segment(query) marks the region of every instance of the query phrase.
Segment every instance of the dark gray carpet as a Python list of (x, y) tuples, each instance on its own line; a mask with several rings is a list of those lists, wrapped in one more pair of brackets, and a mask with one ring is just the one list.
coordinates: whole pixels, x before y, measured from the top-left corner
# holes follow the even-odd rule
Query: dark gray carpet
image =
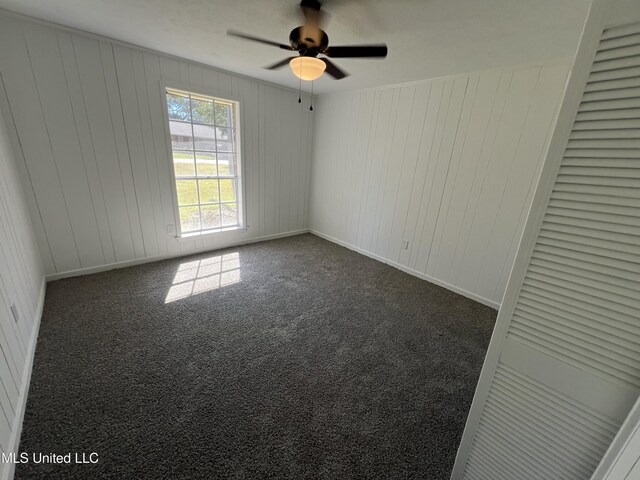
[[(53, 282), (48, 285), (20, 448), (21, 452), (98, 452), (100, 462), (95, 465), (18, 464), (15, 478), (92, 479), (180, 478), (289, 479), (448, 479), (497, 312), (492, 309), (309, 234), (269, 242)], [(164, 304), (176, 274), (201, 260), (239, 251), (240, 281), (235, 284), (237, 271), (222, 277), (227, 286)], [(219, 259), (201, 261), (201, 278), (216, 271)], [(195, 288), (210, 287), (214, 274)], [(234, 271), (232, 258), (226, 268)], [(184, 281), (191, 274), (179, 273)]]

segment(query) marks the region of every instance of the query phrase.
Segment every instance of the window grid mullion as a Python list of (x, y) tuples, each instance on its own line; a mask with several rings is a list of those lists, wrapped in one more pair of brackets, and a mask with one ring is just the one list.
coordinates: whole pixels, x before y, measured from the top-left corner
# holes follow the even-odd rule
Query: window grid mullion
[[(190, 119), (191, 119), (190, 128), (191, 126), (192, 137), (193, 159), (194, 171), (197, 177), (198, 174), (195, 150), (195, 134), (193, 124), (193, 109), (192, 96), (189, 94)], [(195, 181), (196, 185), (198, 214), (199, 220), (199, 229), (201, 232), (203, 226), (202, 217), (201, 200), (199, 190), (199, 182), (196, 177)]]
[(199, 176), (191, 176), (193, 175), (187, 176), (180, 176), (176, 175), (176, 180), (186, 180), (207, 179), (211, 179), (232, 180), (237, 180), (238, 177), (232, 176), (213, 176), (209, 175)]
[(218, 175), (217, 183), (218, 195), (218, 207), (220, 227), (222, 229), (223, 223), (221, 200), (220, 176), (219, 167), (218, 153), (217, 134), (217, 128), (218, 128), (215, 116), (215, 101), (214, 104), (214, 142), (216, 153), (216, 171)]
[(201, 206), (206, 206), (225, 205), (234, 204), (238, 202), (234, 200), (232, 201), (225, 201), (211, 202), (199, 204), (190, 204), (180, 205), (179, 208), (183, 208)]

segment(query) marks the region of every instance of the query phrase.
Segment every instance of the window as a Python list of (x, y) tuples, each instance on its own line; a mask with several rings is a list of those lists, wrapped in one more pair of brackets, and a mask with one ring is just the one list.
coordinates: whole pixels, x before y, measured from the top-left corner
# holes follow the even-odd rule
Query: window
[(240, 167), (237, 143), (237, 102), (167, 88), (166, 94), (173, 167), (175, 175), (177, 208), (180, 224), (180, 234), (197, 233), (235, 228), (242, 226), (240, 183)]

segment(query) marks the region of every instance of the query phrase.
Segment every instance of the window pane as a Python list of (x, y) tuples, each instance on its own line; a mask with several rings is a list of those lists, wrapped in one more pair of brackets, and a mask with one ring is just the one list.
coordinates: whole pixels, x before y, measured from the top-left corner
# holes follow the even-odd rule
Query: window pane
[(169, 118), (177, 120), (190, 121), (191, 119), (190, 109), (190, 105), (188, 96), (172, 93), (167, 93), (167, 103)]
[(235, 154), (225, 153), (217, 153), (218, 165), (218, 174), (222, 176), (236, 176), (235, 161)]
[(202, 211), (202, 228), (206, 230), (207, 229), (220, 228), (221, 224), (220, 217), (220, 207), (217, 203), (216, 205), (205, 205), (201, 207)]
[(234, 226), (238, 224), (237, 204), (233, 203), (229, 204), (221, 204), (222, 216), (222, 226)]
[(216, 127), (217, 141), (217, 150), (221, 152), (233, 152), (233, 130), (229, 128)]
[(177, 189), (178, 205), (193, 205), (198, 204), (198, 196), (197, 191), (196, 180), (177, 180), (176, 183)]
[(187, 151), (173, 151), (173, 156), (175, 175), (178, 176), (195, 176), (194, 156), (193, 152)]
[(184, 233), (189, 232), (196, 231), (201, 229), (200, 222), (199, 207), (195, 206), (196, 207), (181, 207), (180, 210), (181, 231)]
[(195, 149), (198, 150), (204, 150), (211, 151), (215, 150), (215, 131), (214, 127), (210, 126), (198, 125), (194, 124), (193, 127), (194, 131)]
[(183, 150), (193, 150), (192, 128), (191, 124), (171, 121), (170, 126), (172, 149)]
[(238, 179), (239, 159), (237, 155), (236, 136), (237, 119), (235, 117), (237, 110), (234, 102), (194, 93), (175, 91), (169, 88), (166, 93), (172, 154), (172, 160), (175, 176), (181, 232), (190, 233), (206, 230), (214, 230), (238, 225), (239, 218)]
[(214, 203), (219, 201), (218, 185), (218, 180), (212, 179), (206, 179), (204, 180), (198, 180), (200, 197), (200, 203)]
[(199, 176), (217, 176), (216, 163), (216, 157), (214, 153), (196, 152), (196, 157), (197, 171)]
[(215, 102), (215, 122), (217, 126), (232, 127), (232, 116), (231, 105), (222, 103)]
[(198, 123), (203, 123), (213, 125), (214, 121), (213, 102), (212, 100), (208, 100), (200, 99), (192, 97), (191, 103), (192, 107), (192, 114), (193, 122)]
[(235, 185), (236, 181), (232, 179), (219, 179), (220, 185), (220, 192), (221, 202), (236, 202), (236, 190)]

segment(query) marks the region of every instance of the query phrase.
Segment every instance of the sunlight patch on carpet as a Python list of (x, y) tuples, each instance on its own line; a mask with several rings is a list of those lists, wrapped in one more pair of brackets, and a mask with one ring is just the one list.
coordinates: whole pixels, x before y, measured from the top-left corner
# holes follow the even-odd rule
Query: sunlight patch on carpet
[(240, 269), (240, 257), (238, 251), (199, 260), (182, 263), (179, 267), (171, 286), (165, 299), (165, 304), (192, 296), (214, 290), (241, 282)]

